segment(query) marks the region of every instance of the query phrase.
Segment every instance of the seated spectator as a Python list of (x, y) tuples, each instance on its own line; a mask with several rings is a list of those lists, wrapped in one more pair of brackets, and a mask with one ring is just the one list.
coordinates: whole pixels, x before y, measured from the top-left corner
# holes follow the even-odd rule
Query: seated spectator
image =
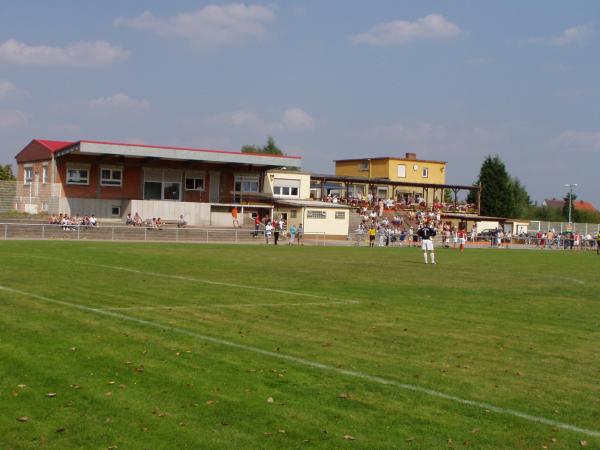
[(187, 226), (187, 222), (184, 220), (184, 216), (182, 215), (181, 214), (177, 222), (177, 227), (180, 228), (184, 228)]
[(158, 217), (155, 222), (155, 228), (159, 230), (161, 230), (163, 225), (163, 223), (160, 217)]
[(97, 219), (96, 219), (94, 214), (92, 214), (89, 219), (89, 225), (94, 227), (97, 226)]
[(132, 213), (128, 213), (126, 219), (126, 225), (130, 225), (133, 226), (134, 224), (134, 220), (131, 214)]
[(142, 226), (142, 219), (138, 212), (136, 212), (133, 219), (134, 221), (134, 225), (137, 226)]

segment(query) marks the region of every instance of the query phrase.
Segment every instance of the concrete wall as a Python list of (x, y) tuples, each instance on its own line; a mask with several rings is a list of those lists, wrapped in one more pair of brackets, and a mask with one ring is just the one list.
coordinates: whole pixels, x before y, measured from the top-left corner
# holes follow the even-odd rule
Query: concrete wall
[[(118, 199), (113, 200), (109, 200), (86, 198), (67, 198), (63, 197), (59, 199), (58, 206), (58, 213), (65, 213), (69, 215), (89, 215), (93, 214), (98, 218), (121, 218), (118, 216), (112, 216), (112, 207), (121, 207), (121, 213), (123, 213), (122, 201)], [(53, 211), (49, 211), (52, 213), (57, 213)]]
[(173, 201), (149, 200), (131, 200), (127, 206), (123, 209), (123, 218), (130, 212), (133, 216), (137, 212), (144, 220), (159, 217), (163, 220), (177, 220), (182, 214), (188, 225), (201, 226), (209, 226), (211, 218), (210, 205), (206, 203), (185, 202)]

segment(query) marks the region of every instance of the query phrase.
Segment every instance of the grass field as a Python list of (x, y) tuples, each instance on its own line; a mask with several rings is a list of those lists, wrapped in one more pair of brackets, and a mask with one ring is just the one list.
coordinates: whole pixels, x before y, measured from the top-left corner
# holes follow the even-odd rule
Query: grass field
[(50, 449), (343, 448), (436, 448), (518, 449), (600, 448), (600, 304), (599, 257), (594, 253), (503, 250), (438, 251), (438, 265), (424, 265), (419, 249), (344, 248), (272, 246), (31, 242), (0, 242), (0, 449)]

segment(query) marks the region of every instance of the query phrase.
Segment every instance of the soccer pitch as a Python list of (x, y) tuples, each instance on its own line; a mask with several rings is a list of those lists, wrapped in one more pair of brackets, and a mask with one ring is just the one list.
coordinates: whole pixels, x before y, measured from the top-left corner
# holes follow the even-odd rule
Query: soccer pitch
[(383, 248), (157, 244), (9, 241), (0, 245), (0, 448), (104, 449), (263, 448), (475, 448), (479, 449), (600, 447), (600, 303), (599, 258), (595, 253), (513, 250), (437, 250), (437, 265), (425, 265), (419, 249)]

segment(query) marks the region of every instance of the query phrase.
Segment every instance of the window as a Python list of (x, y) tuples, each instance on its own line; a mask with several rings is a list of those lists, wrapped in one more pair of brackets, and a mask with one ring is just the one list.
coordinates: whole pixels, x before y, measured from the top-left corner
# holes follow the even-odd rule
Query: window
[(274, 196), (299, 197), (299, 191), (300, 181), (296, 180), (276, 179), (274, 182), (273, 192)]
[(290, 213), (290, 218), (295, 219), (297, 218), (297, 210), (291, 210)]
[(397, 177), (400, 178), (406, 178), (406, 165), (402, 164), (401, 164), (397, 166)]
[(164, 182), (163, 185), (163, 200), (180, 200), (180, 183), (172, 182)]
[(258, 176), (248, 175), (236, 175), (234, 181), (234, 188), (236, 192), (259, 192), (259, 180)]
[(428, 178), (428, 168), (424, 167), (422, 170), (422, 177), (424, 178)]
[(201, 178), (186, 178), (185, 181), (185, 189), (188, 190), (204, 191), (204, 179), (203, 177)]
[(181, 200), (182, 171), (173, 169), (144, 168), (144, 193), (143, 198), (146, 200), (173, 200), (177, 201)]
[(339, 219), (344, 220), (346, 216), (345, 215), (345, 211), (336, 211), (335, 214), (335, 219)]
[(112, 216), (119, 216), (120, 218), (120, 206), (112, 206), (111, 211)]
[(121, 186), (122, 182), (122, 168), (110, 168), (102, 167), (101, 170), (101, 179), (100, 184), (103, 186)]
[(308, 210), (307, 213), (307, 218), (312, 219), (326, 219), (327, 217), (326, 211), (314, 210)]
[(369, 161), (367, 160), (365, 161), (361, 161), (359, 164), (359, 170), (362, 171), (368, 171), (369, 169)]
[(144, 200), (162, 200), (162, 182), (144, 182)]
[(89, 185), (89, 169), (85, 168), (77, 168), (67, 167), (67, 184), (84, 185)]
[(24, 169), (24, 184), (31, 184), (31, 183), (33, 179), (33, 167), (31, 166), (25, 166)]
[(48, 167), (46, 163), (44, 163), (42, 167), (42, 182), (43, 184), (47, 184), (48, 182)]

